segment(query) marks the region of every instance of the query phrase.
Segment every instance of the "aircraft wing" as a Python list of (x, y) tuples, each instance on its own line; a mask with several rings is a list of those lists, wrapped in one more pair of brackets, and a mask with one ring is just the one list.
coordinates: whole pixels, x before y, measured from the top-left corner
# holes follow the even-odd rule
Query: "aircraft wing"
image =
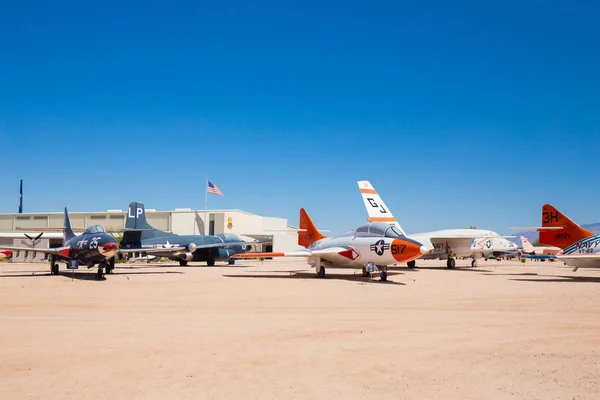
[(343, 252), (349, 251), (349, 249), (342, 247), (331, 247), (318, 250), (313, 250), (303, 249), (295, 251), (287, 252), (274, 252), (252, 253), (246, 253), (236, 254), (231, 257), (233, 258), (253, 258), (276, 257), (307, 257), (317, 256), (338, 255)]
[(176, 246), (178, 247), (172, 247), (164, 248), (166, 247), (148, 248), (120, 248), (118, 252), (125, 253), (143, 252), (148, 253), (167, 253), (171, 252), (174, 253), (188, 250), (187, 247)]
[(485, 236), (473, 234), (462, 234), (464, 235), (458, 234), (445, 234), (441, 235), (432, 235), (428, 238), (436, 240), (455, 239), (470, 239), (470, 240), (482, 238), (488, 239), (489, 238), (514, 238), (517, 236), (495, 235), (491, 235)]
[(56, 255), (67, 258), (70, 258), (70, 247), (54, 248), (36, 248), (20, 246), (16, 246), (0, 245), (0, 250), (23, 251), (29, 252), (49, 254)]
[(258, 244), (271, 243), (270, 239), (269, 241), (265, 241), (245, 242), (247, 241), (231, 242), (213, 243), (211, 244), (197, 245), (196, 248), (199, 249), (218, 248), (234, 246), (250, 246)]
[(595, 253), (597, 254), (570, 254), (556, 255), (556, 258), (561, 259), (568, 260), (572, 260), (593, 261), (600, 261), (600, 253)]

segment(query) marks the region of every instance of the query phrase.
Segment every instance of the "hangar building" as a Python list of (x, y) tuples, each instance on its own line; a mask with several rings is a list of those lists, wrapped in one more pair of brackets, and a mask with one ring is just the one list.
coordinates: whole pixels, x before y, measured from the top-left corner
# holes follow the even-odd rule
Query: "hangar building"
[[(177, 209), (170, 211), (158, 211), (146, 208), (146, 217), (149, 224), (158, 229), (172, 232), (176, 234), (203, 234), (205, 230), (205, 215), (208, 222), (208, 234), (235, 233), (248, 241), (265, 239), (272, 240), (272, 244), (258, 245), (251, 251), (290, 251), (298, 249), (296, 227), (288, 225), (287, 219), (281, 218), (261, 216), (240, 210), (207, 210)], [(23, 228), (29, 228), (33, 233), (36, 228), (63, 228), (63, 212), (44, 213), (0, 214), (0, 232), (14, 232), (23, 233)], [(124, 228), (125, 220), (125, 210), (109, 210), (105, 212), (69, 212), (72, 228), (85, 228), (91, 225), (100, 224), (107, 230), (120, 230)], [(63, 243), (62, 239), (47, 239), (42, 238), (34, 244), (30, 239), (0, 238), (0, 244), (20, 246), (51, 247), (60, 247)], [(35, 261), (44, 259), (44, 255), (40, 253), (36, 254), (19, 252), (13, 256), (13, 261)]]

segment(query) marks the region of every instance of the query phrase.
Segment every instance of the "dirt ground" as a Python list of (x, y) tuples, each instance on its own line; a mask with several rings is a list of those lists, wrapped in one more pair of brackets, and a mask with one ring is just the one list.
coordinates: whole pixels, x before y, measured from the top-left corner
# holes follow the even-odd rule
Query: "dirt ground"
[(445, 269), (445, 261), (419, 261), (419, 269), (400, 268), (391, 273), (387, 283), (361, 278), (360, 271), (328, 269), (326, 279), (318, 279), (303, 261), (271, 261), (212, 267), (144, 264), (121, 265), (104, 281), (93, 281), (93, 270), (49, 276), (47, 264), (0, 263), (0, 399), (359, 399), (600, 399), (600, 270), (582, 269), (575, 272), (559, 263), (481, 261), (478, 268)]

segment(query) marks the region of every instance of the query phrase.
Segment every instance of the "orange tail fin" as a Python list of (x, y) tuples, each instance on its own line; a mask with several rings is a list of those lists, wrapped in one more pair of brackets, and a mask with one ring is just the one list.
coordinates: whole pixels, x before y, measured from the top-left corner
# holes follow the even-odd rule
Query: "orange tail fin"
[(545, 204), (542, 208), (542, 227), (561, 227), (564, 229), (550, 230), (540, 230), (539, 239), (540, 243), (557, 247), (564, 249), (573, 244), (594, 234), (578, 225), (563, 214), (550, 204)]
[(325, 238), (318, 230), (306, 212), (302, 207), (300, 210), (300, 230), (298, 233), (298, 244), (306, 248), (316, 241)]

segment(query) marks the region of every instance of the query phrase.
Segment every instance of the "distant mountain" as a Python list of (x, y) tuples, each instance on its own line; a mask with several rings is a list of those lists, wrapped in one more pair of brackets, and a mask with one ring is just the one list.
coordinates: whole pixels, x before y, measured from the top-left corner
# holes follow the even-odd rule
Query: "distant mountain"
[[(520, 232), (509, 235), (513, 236), (513, 234), (517, 238), (512, 239), (519, 247), (521, 246), (520, 239), (521, 235), (525, 237), (532, 243), (537, 240), (538, 240), (539, 234), (537, 231), (526, 231), (524, 232)], [(600, 223), (593, 223), (591, 224), (586, 224), (580, 225), (584, 228), (596, 234), (600, 234)]]

